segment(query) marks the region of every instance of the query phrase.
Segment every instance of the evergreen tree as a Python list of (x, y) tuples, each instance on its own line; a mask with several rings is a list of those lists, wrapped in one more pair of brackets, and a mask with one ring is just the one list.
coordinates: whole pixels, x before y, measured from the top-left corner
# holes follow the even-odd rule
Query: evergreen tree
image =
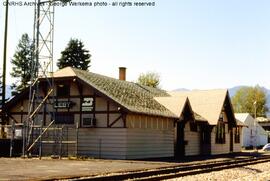
[(34, 60), (33, 59), (33, 51), (34, 47), (28, 35), (29, 34), (24, 33), (18, 43), (16, 51), (11, 62), (13, 66), (10, 75), (17, 80), (16, 81), (16, 82), (11, 85), (12, 92), (12, 96), (18, 93), (28, 86), (30, 81), (32, 72), (31, 73), (31, 68), (33, 64)]
[(80, 42), (78, 39), (70, 39), (70, 40), (67, 46), (64, 51), (61, 52), (61, 58), (58, 60), (57, 65), (59, 69), (69, 66), (80, 69), (85, 70), (89, 70), (87, 69), (91, 66), (89, 65), (91, 61), (90, 59), (91, 57), (88, 50), (84, 49), (84, 45), (81, 40)]

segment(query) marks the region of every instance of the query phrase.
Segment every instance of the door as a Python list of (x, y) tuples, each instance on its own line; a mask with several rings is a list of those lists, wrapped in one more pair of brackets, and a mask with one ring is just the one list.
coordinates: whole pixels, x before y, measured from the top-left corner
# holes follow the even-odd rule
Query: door
[(185, 149), (184, 132), (184, 123), (182, 122), (177, 122), (176, 125), (176, 135), (175, 152), (175, 156), (176, 158), (180, 158), (184, 156), (185, 156)]
[(230, 133), (230, 152), (233, 152), (233, 130), (231, 127), (229, 131)]
[(200, 127), (200, 141), (201, 145), (200, 150), (201, 155), (210, 155), (211, 153), (211, 133), (212, 129), (211, 129), (210, 125), (205, 124), (201, 124)]

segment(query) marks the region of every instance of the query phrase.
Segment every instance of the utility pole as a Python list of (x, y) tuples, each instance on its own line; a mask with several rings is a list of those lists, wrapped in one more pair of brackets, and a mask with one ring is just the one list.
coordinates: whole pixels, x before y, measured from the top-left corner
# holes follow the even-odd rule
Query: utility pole
[(3, 125), (7, 122), (3, 121), (5, 120), (5, 103), (6, 87), (6, 65), (7, 43), (7, 39), (8, 23), (8, 12), (9, 0), (6, 0), (6, 1), (5, 24), (4, 37), (3, 60), (3, 67), (2, 84), (2, 118), (1, 125), (2, 123), (1, 134), (2, 138), (4, 134), (4, 130)]
[(253, 103), (254, 107), (254, 132), (255, 138), (254, 136), (255, 143), (255, 147), (254, 145), (255, 151), (256, 153), (257, 151), (257, 127), (256, 123), (257, 111), (257, 101), (254, 101), (254, 105)]

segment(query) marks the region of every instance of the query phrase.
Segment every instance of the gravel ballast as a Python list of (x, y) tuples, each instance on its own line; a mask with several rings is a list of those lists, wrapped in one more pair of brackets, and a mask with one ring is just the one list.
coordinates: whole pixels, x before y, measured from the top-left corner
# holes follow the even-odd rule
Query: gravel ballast
[(270, 162), (265, 162), (267, 163), (262, 163), (254, 165), (246, 166), (238, 168), (228, 169), (227, 169), (220, 171), (216, 171), (208, 173), (203, 174), (199, 174), (191, 176), (187, 176), (173, 179), (170, 179), (170, 181), (180, 181), (184, 180), (185, 181), (189, 180), (196, 181), (226, 181), (230, 180), (239, 181), (251, 181), (249, 180), (256, 181), (263, 181), (270, 180)]

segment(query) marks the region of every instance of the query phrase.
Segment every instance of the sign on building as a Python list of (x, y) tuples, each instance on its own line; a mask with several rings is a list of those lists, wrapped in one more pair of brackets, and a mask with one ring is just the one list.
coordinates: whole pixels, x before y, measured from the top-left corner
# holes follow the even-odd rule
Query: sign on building
[(82, 111), (92, 111), (93, 110), (94, 100), (92, 97), (86, 97), (88, 98), (83, 98), (82, 105)]
[(66, 108), (71, 108), (74, 103), (70, 101), (59, 101), (54, 104), (54, 108), (59, 108), (57, 109)]

